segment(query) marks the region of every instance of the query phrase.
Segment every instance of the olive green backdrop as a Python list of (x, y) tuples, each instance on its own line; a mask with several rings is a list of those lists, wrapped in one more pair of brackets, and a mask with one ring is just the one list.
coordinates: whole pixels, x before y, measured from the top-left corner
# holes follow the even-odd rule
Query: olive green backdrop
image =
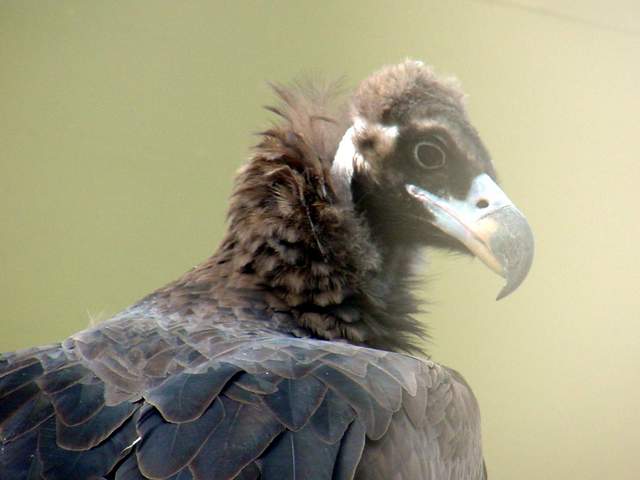
[(212, 252), (223, 233), (225, 208), (234, 173), (256, 140), (251, 133), (266, 126), (270, 116), (260, 108), (272, 100), (264, 80), (286, 81), (307, 72), (331, 78), (345, 74), (352, 85), (379, 66), (411, 56), (434, 64), (441, 72), (457, 74), (469, 95), (471, 115), (494, 156), (504, 187), (529, 218), (537, 237), (537, 254), (530, 277), (516, 294), (497, 304), (493, 299), (502, 282), (478, 262), (433, 254), (424, 291), (431, 303), (428, 321), (434, 338), (429, 348), (434, 358), (461, 371), (473, 387), (481, 404), (486, 455), (491, 479), (638, 479), (640, 474), (640, 222), (638, 188), (640, 180), (640, 7), (638, 2), (502, 1), (457, 0), (396, 2), (1, 1), (0, 11), (0, 351), (58, 340), (88, 325), (89, 319), (111, 315), (189, 268)]

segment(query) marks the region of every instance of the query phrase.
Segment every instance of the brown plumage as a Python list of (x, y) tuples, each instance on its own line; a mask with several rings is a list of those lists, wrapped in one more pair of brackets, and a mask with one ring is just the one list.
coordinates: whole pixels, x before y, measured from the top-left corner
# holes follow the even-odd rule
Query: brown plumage
[[(210, 259), (162, 291), (174, 296), (179, 292), (197, 303), (204, 299), (200, 288), (212, 288), (211, 295), (217, 298), (229, 295), (231, 305), (245, 295), (269, 308), (290, 313), (296, 326), (294, 334), (331, 340), (345, 339), (353, 343), (388, 349), (412, 350), (411, 334), (421, 333), (420, 325), (409, 316), (416, 311), (415, 303), (409, 293), (406, 275), (402, 272), (403, 281), (388, 282), (396, 269), (404, 270), (406, 265), (395, 258), (384, 258), (372, 239), (368, 226), (358, 216), (350, 203), (341, 202), (330, 170), (338, 142), (345, 129), (345, 119), (329, 113), (326, 108), (336, 92), (320, 91), (307, 87), (300, 90), (276, 89), (283, 103), (275, 110), (284, 120), (282, 124), (263, 133), (263, 140), (255, 147), (252, 160), (238, 173), (228, 215), (229, 230), (218, 252)], [(381, 287), (381, 283), (386, 283), (393, 292)]]
[[(229, 208), (228, 231), (217, 252), (199, 266), (108, 321), (70, 337), (60, 344), (0, 356), (0, 478), (18, 479), (320, 479), (484, 479), (477, 404), (468, 386), (454, 370), (399, 352), (415, 352), (424, 330), (412, 316), (417, 311), (411, 271), (417, 250), (429, 245), (476, 253), (490, 265), (502, 237), (487, 237), (488, 254), (440, 218), (430, 194), (439, 193), (454, 205), (469, 192), (487, 193), (493, 186), (493, 166), (474, 129), (469, 125), (458, 86), (438, 79), (427, 66), (410, 60), (369, 77), (355, 92), (347, 108), (337, 105), (334, 89), (274, 87), (282, 104), (271, 109), (281, 121), (263, 134), (249, 162), (239, 172)], [(512, 260), (526, 261), (512, 253), (496, 259), (510, 281)], [(491, 207), (482, 218), (495, 217)]]

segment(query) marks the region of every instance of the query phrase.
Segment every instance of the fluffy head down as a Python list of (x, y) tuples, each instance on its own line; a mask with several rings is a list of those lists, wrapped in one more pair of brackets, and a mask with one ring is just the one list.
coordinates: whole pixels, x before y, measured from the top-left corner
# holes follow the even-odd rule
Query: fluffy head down
[(415, 336), (425, 338), (424, 328), (412, 317), (419, 309), (411, 290), (414, 283), (412, 275), (417, 250), (443, 236), (428, 224), (414, 221), (416, 204), (405, 191), (404, 180), (416, 173), (413, 165), (406, 161), (406, 149), (412, 147), (413, 137), (433, 128), (427, 121), (467, 125), (462, 94), (454, 82), (437, 78), (430, 68), (418, 62), (409, 61), (383, 69), (362, 82), (345, 107), (334, 107), (336, 88), (320, 89), (297, 85), (292, 88), (274, 87), (282, 105), (270, 109), (282, 120), (264, 133), (249, 163), (240, 170), (230, 204), (228, 233), (216, 255), (172, 286), (174, 297), (189, 303), (196, 300), (194, 285), (224, 307), (245, 304), (257, 311), (287, 312), (296, 328), (290, 333), (344, 341), (389, 350), (416, 350)]
[(174, 308), (187, 312), (207, 299), (218, 308), (243, 308), (242, 316), (274, 319), (270, 326), (294, 335), (344, 341), (389, 350), (416, 350), (416, 337), (426, 337), (421, 326), (412, 316), (418, 308), (409, 291), (410, 276), (403, 273), (411, 259), (404, 251), (398, 256), (381, 251), (364, 220), (339, 191), (344, 187), (331, 175), (331, 167), (338, 144), (348, 126), (349, 118), (344, 107), (332, 107), (340, 94), (333, 85), (323, 89), (296, 85), (290, 88), (274, 87), (282, 102), (278, 107), (268, 108), (282, 120), (261, 134), (262, 138), (248, 163), (240, 169), (230, 203), (227, 235), (215, 255), (157, 294), (169, 300)]
[(399, 64), (385, 67), (364, 80), (355, 91), (352, 101), (352, 115), (363, 119), (370, 123), (391, 126), (403, 124), (413, 118), (425, 118), (448, 111), (457, 115), (464, 114), (464, 96), (456, 79), (436, 76), (432, 68), (419, 61), (408, 60)]

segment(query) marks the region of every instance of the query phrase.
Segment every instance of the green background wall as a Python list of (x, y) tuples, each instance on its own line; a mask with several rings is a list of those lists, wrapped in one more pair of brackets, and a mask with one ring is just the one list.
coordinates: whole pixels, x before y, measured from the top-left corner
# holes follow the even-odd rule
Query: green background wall
[(519, 291), (500, 303), (492, 301), (502, 282), (477, 261), (431, 255), (424, 295), (433, 302), (427, 316), (434, 339), (428, 349), (435, 359), (461, 371), (473, 387), (482, 407), (486, 455), (491, 479), (636, 479), (640, 474), (640, 197), (640, 94), (640, 7), (638, 2), (502, 1), (455, 0), (396, 2), (1, 1), (0, 6), (0, 351), (58, 340), (87, 325), (90, 317), (107, 317), (181, 273), (211, 253), (223, 233), (226, 201), (234, 173), (270, 117), (260, 107), (272, 100), (264, 80), (286, 81), (307, 72), (331, 78), (345, 74), (351, 86), (379, 66), (411, 56), (432, 63), (440, 72), (457, 74), (468, 92), (471, 115), (494, 156), (505, 189), (527, 215), (537, 235), (537, 253), (531, 275)]

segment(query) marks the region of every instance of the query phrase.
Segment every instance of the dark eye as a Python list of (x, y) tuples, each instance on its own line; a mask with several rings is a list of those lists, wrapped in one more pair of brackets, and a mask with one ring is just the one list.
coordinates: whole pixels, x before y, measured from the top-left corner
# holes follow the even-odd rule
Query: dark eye
[(442, 167), (446, 162), (446, 154), (442, 147), (441, 147), (435, 143), (426, 141), (423, 141), (416, 144), (414, 148), (414, 157), (418, 164), (423, 168), (427, 170), (433, 170)]

